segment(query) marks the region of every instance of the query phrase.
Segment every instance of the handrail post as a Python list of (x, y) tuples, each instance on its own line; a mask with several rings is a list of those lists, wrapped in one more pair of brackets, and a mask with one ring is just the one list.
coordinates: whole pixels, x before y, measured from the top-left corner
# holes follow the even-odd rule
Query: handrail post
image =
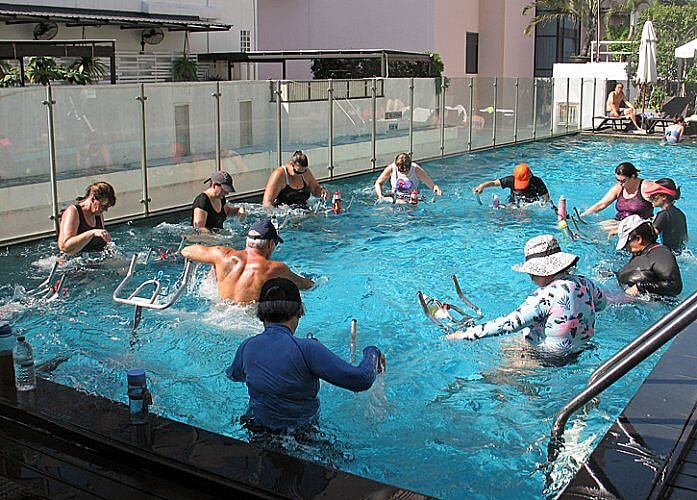
[(219, 171), (221, 170), (221, 125), (220, 102), (221, 93), (220, 90), (220, 82), (216, 82), (216, 90), (210, 95), (215, 98), (215, 143), (216, 151), (215, 156), (216, 166), (216, 170)]
[(376, 128), (377, 114), (377, 79), (373, 78), (371, 81), (371, 165), (372, 171), (376, 171), (376, 165), (377, 161), (376, 154), (376, 148), (377, 132)]
[(282, 98), (281, 81), (277, 79), (276, 84), (276, 108), (277, 150), (277, 165), (283, 165), (282, 142)]
[(516, 76), (514, 86), (515, 90), (514, 99), (514, 107), (513, 138), (513, 142), (516, 143), (517, 141), (517, 134), (518, 126), (517, 128), (518, 118), (518, 111), (519, 89), (519, 78)]
[(533, 107), (532, 130), (532, 137), (534, 141), (536, 138), (537, 113), (538, 86), (538, 79), (533, 77)]
[(565, 132), (568, 133), (569, 129), (569, 118), (570, 114), (569, 105), (570, 79), (571, 78), (567, 77), (566, 86), (566, 107), (565, 128)]
[(469, 153), (472, 149), (472, 133), (473, 111), (473, 81), (474, 77), (470, 77), (469, 82), (469, 100), (468, 131), (468, 135), (467, 150)]
[(148, 174), (147, 163), (147, 139), (146, 116), (146, 108), (145, 103), (147, 99), (144, 89), (144, 85), (142, 82), (139, 86), (140, 94), (135, 98), (140, 102), (141, 118), (140, 128), (141, 130), (141, 162), (142, 184), (142, 197), (139, 203), (143, 204), (143, 211), (145, 216), (149, 216), (149, 204), (151, 200), (149, 197)]
[(327, 168), (329, 172), (329, 176), (330, 180), (333, 179), (333, 173), (334, 169), (333, 160), (333, 144), (334, 124), (333, 101), (333, 92), (334, 94), (333, 80), (329, 78), (327, 92), (328, 106), (328, 163)]
[(583, 107), (584, 85), (584, 79), (582, 76), (580, 84), (580, 93), (579, 108), (578, 123), (578, 127), (577, 125), (578, 130), (582, 130), (583, 112)]
[(54, 228), (57, 234), (59, 227), (59, 215), (58, 204), (57, 181), (56, 147), (55, 142), (55, 133), (54, 106), (56, 102), (53, 98), (51, 85), (46, 86), (46, 99), (42, 101), (43, 105), (47, 106), (47, 125), (49, 153), (50, 180), (51, 186), (51, 208), (52, 212), (50, 218), (53, 222)]
[(498, 78), (494, 77), (493, 85), (494, 93), (493, 115), (492, 122), (492, 147), (496, 145), (496, 138), (497, 116), (497, 101), (498, 93), (497, 88), (498, 82)]
[(444, 155), (445, 143), (445, 109), (446, 95), (445, 97), (446, 89), (446, 83), (445, 76), (441, 76), (440, 79), (440, 90), (441, 88), (440, 97), (440, 142), (439, 146), (441, 159)]
[(409, 127), (408, 131), (409, 141), (409, 148), (408, 152), (410, 156), (413, 156), (413, 146), (414, 124), (413, 114), (414, 106), (414, 88), (415, 90), (414, 82), (414, 78), (410, 78), (409, 83), (409, 110), (410, 108), (409, 117)]

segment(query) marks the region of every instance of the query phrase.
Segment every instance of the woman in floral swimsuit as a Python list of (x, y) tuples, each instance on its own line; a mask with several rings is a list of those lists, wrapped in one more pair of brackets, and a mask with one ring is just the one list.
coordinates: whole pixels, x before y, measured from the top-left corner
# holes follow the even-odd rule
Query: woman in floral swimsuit
[(595, 313), (605, 308), (606, 300), (600, 288), (590, 280), (584, 277), (569, 274), (569, 270), (579, 258), (571, 253), (562, 252), (556, 239), (550, 235), (543, 235), (531, 239), (526, 243), (525, 250), (526, 262), (513, 266), (514, 270), (529, 274), (534, 282), (540, 287), (515, 310), (509, 314), (446, 336), (448, 340), (457, 339), (477, 340), (483, 337), (507, 334), (522, 331), (525, 339), (534, 345), (550, 350), (571, 352), (581, 350), (585, 342), (594, 335)]

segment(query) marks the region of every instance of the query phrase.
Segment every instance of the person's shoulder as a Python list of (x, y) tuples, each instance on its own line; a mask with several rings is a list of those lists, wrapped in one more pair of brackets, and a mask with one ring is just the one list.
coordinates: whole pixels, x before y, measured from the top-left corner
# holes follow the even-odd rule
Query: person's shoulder
[(208, 199), (207, 194), (206, 196), (205, 192), (200, 192), (195, 198), (193, 202), (193, 204), (198, 206), (199, 205), (205, 204)]

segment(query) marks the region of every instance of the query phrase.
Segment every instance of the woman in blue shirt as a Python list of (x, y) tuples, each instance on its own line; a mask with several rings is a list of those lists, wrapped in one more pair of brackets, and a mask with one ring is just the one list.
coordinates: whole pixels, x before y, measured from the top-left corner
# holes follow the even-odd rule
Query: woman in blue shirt
[(250, 398), (247, 410), (241, 421), (252, 430), (289, 431), (316, 422), (320, 406), (318, 397), (319, 379), (352, 391), (364, 391), (371, 387), (377, 374), (384, 369), (384, 358), (376, 346), (368, 346), (363, 351), (363, 359), (358, 366), (353, 366), (337, 356), (315, 339), (293, 337), (303, 312), (303, 306), (297, 286), (290, 280), (283, 278), (274, 278), (264, 284), (260, 293), (257, 316), (264, 324), (265, 330), (260, 334), (245, 340), (237, 350), (233, 363), (225, 372), (232, 381), (246, 382)]

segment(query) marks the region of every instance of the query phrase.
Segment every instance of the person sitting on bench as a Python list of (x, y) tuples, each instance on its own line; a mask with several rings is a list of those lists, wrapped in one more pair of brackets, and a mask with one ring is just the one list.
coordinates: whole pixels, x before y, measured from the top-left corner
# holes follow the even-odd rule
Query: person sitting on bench
[(610, 117), (628, 116), (638, 131), (641, 128), (637, 122), (635, 109), (630, 102), (627, 101), (623, 91), (623, 84), (618, 82), (614, 90), (609, 93), (606, 103), (606, 115)]

